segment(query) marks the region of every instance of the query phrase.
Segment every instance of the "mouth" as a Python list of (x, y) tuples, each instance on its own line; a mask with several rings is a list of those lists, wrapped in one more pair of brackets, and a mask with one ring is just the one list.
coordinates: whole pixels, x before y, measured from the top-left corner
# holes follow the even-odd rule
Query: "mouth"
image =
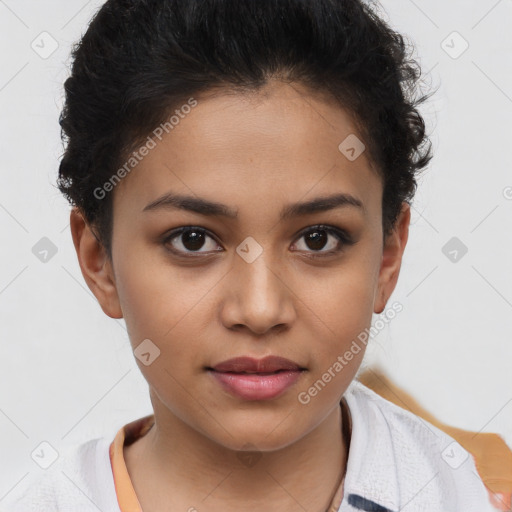
[(276, 356), (268, 356), (261, 359), (257, 359), (249, 357), (239, 357), (227, 360), (207, 369), (220, 372), (243, 373), (247, 373), (256, 374), (254, 373), (267, 374), (283, 371), (293, 371), (306, 370), (295, 362), (285, 358)]
[(205, 368), (219, 385), (231, 395), (246, 400), (267, 400), (278, 397), (295, 384), (307, 369), (288, 359), (275, 356), (268, 356), (262, 359), (256, 359), (249, 357), (240, 357), (227, 360), (212, 367)]

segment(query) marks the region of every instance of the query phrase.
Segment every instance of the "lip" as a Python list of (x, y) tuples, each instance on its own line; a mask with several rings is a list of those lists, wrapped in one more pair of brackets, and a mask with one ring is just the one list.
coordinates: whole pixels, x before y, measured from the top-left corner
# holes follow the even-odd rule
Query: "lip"
[(260, 359), (245, 356), (229, 359), (214, 366), (213, 370), (221, 372), (234, 372), (239, 373), (243, 372), (252, 373), (269, 373), (281, 370), (289, 370), (293, 371), (302, 369), (298, 364), (286, 358), (275, 356), (270, 356)]
[(295, 384), (305, 370), (296, 363), (286, 358), (275, 356), (268, 356), (262, 359), (257, 359), (249, 357), (239, 357), (227, 360), (207, 369), (224, 390), (237, 397), (246, 400), (267, 400), (278, 397)]

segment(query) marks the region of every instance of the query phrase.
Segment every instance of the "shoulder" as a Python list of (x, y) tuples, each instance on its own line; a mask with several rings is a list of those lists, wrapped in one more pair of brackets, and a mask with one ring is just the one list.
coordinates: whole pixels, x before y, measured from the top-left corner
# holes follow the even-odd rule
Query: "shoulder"
[(1, 504), (1, 512), (56, 512), (72, 510), (79, 510), (85, 512), (103, 510), (119, 512), (110, 463), (109, 450), (110, 440), (105, 437), (89, 440), (77, 446), (67, 450), (44, 474), (29, 482), (14, 489)]
[(346, 485), (363, 498), (375, 501), (387, 510), (401, 510), (408, 502), (411, 510), (485, 512), (491, 510), (487, 491), (478, 474), (472, 456), (450, 436), (421, 418), (381, 397), (358, 381), (353, 381), (344, 395), (350, 410), (352, 421), (352, 435), (347, 468)]

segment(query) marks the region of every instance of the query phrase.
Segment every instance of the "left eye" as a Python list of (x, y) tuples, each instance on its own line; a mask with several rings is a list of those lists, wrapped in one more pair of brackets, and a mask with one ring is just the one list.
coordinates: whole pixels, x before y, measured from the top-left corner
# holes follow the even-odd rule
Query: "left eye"
[[(345, 244), (349, 245), (351, 242), (348, 236), (342, 231), (335, 228), (324, 226), (316, 226), (301, 233), (299, 240), (304, 239), (306, 248), (302, 249), (299, 246), (299, 250), (311, 250), (314, 252), (333, 253), (341, 250), (342, 246)], [(327, 250), (322, 251), (326, 246)]]

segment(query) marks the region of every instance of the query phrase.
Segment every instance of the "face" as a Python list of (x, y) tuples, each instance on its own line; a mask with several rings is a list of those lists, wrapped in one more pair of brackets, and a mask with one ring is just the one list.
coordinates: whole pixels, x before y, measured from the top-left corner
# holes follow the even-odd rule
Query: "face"
[[(297, 85), (272, 84), (259, 94), (197, 97), (198, 104), (171, 130), (115, 188), (112, 264), (92, 265), (86, 250), (79, 251), (77, 222), (72, 227), (83, 273), (107, 315), (125, 319), (133, 351), (146, 354), (136, 362), (149, 385), (157, 423), (178, 418), (184, 425), (223, 446), (236, 450), (250, 443), (262, 451), (280, 449), (306, 436), (334, 411), (362, 361), (364, 347), (342, 366), (339, 360), (371, 323), (372, 313), (382, 311), (396, 283), (407, 236), (408, 210), (400, 217), (400, 229), (382, 245), (382, 183), (364, 152), (353, 161), (338, 148), (349, 135), (360, 137), (350, 116), (336, 104), (312, 95)], [(218, 365), (238, 356), (252, 358), (253, 367), (243, 362), (222, 367)], [(257, 362), (269, 355), (287, 359), (289, 363), (268, 359), (269, 367)]]

